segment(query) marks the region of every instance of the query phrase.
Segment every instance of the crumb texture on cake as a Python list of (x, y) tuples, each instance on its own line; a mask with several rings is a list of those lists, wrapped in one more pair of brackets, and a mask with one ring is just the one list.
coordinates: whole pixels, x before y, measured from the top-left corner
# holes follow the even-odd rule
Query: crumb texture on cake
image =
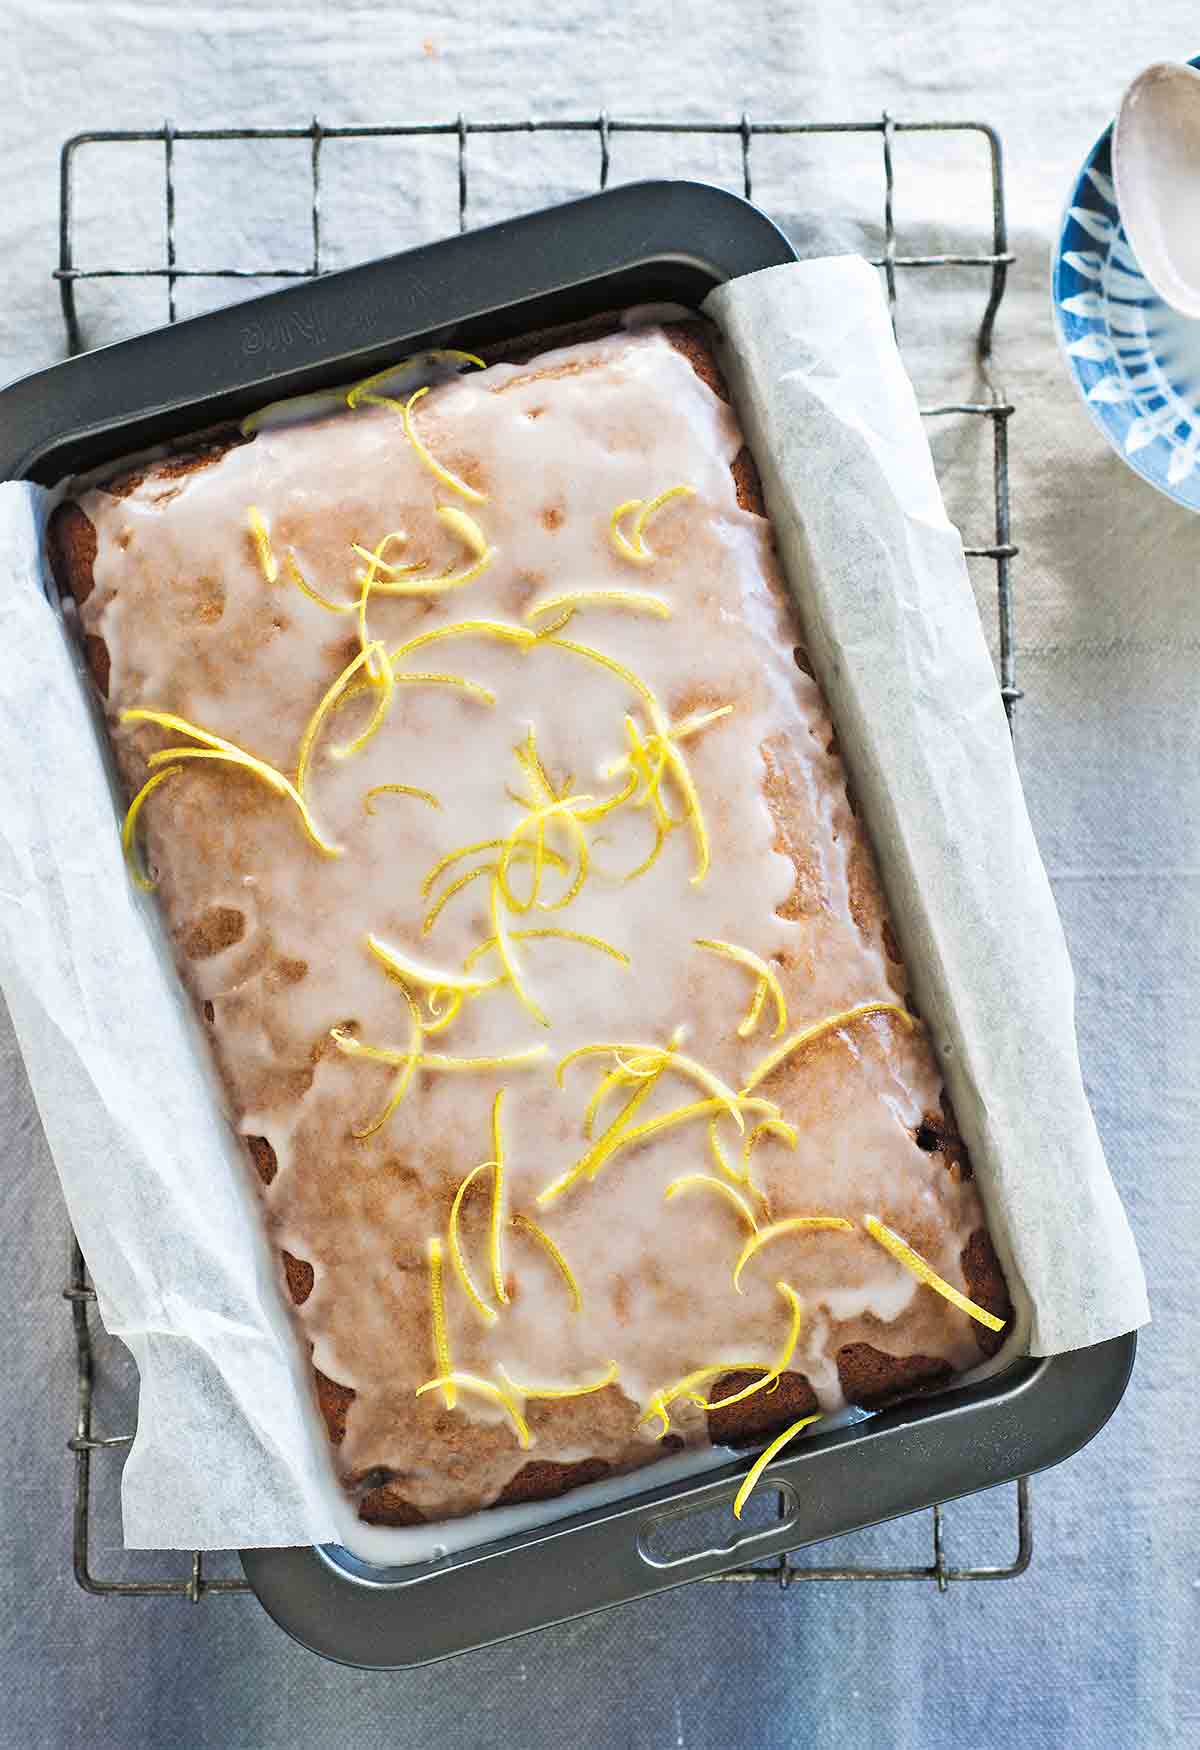
[[(146, 802), (139, 837), (186, 985), (203, 1015), (233, 1120), (245, 1139), (341, 1480), (367, 1521), (405, 1525), (545, 1497), (704, 1442), (759, 1443), (798, 1417), (934, 1387), (994, 1350), (1000, 1339), (911, 1276), (861, 1228), (868, 1212), (894, 1228), (948, 1283), (1003, 1319), (1011, 1307), (926, 1034), (883, 1006), (786, 1055), (752, 1090), (760, 1108), (721, 1107), (790, 1033), (866, 1004), (905, 1006), (907, 981), (823, 698), (797, 641), (756, 478), (703, 325), (599, 333), (440, 383), (411, 407), (412, 443), (397, 405), (373, 404), (151, 464), (58, 508), (48, 536), (55, 573), (72, 592), (130, 796), (160, 749), (204, 744), (123, 711), (172, 713), (298, 782), (332, 856), (313, 845), (289, 796), (244, 764), (185, 758)], [(711, 1102), (570, 1180), (586, 1149), (585, 1108), (607, 1074), (595, 1138), (649, 1082), (628, 1127)], [(324, 693), (363, 649), (358, 608), (365, 559), (390, 534), (361, 622), (381, 651), (329, 713), (302, 773), (299, 747)], [(798, 1215), (845, 1217), (849, 1229), (782, 1232), (731, 1277), (748, 1230), (729, 1195), (673, 1182), (700, 1174), (739, 1192), (760, 1225)], [(520, 1416), (476, 1389), (417, 1391), (437, 1373), (429, 1240), (441, 1244), (446, 1351), (456, 1372), (501, 1385)], [(751, 965), (696, 945), (737, 944), (770, 969), (788, 1013), (781, 1031), (772, 995), (741, 1034), (759, 980)], [(651, 513), (629, 559), (610, 528), (614, 510), (685, 486)], [(381, 654), (425, 637), (400, 659), (379, 730), (351, 753), (379, 705)], [(467, 1175), (498, 1157), (503, 1171), (482, 1170), (459, 1199), (455, 1234), (486, 1319), (463, 1286), (449, 1248), (451, 1209)], [(414, 1007), (428, 1030), (394, 1113), (374, 1129), (405, 1067)], [(747, 1390), (780, 1362), (791, 1316), (781, 1283), (799, 1299), (798, 1333), (775, 1390)], [(650, 694), (678, 739), (696, 807), (654, 730)], [(507, 866), (511, 906), (494, 871), (518, 822), (542, 807)], [(656, 1417), (647, 1406), (698, 1369), (715, 1370)], [(579, 592), (557, 631), (540, 601)], [(498, 1068), (454, 1067), (541, 1049), (542, 1055)], [(587, 876), (560, 909), (578, 865), (583, 836)], [(274, 578), (254, 534), (251, 509), (266, 532)]]

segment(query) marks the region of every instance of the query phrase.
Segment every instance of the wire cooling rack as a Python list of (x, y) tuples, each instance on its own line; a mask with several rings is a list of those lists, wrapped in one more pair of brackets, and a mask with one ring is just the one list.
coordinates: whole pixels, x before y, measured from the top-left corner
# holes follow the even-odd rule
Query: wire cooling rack
[[(747, 199), (754, 195), (752, 144), (768, 139), (829, 140), (838, 135), (879, 139), (883, 249), (872, 260), (882, 273), (894, 323), (898, 323), (901, 283), (912, 274), (928, 286), (928, 275), (973, 273), (984, 277), (987, 288), (974, 345), (985, 398), (924, 406), (921, 413), (933, 421), (958, 414), (980, 422), (990, 431), (992, 488), (987, 540), (964, 551), (994, 568), (999, 681), (1010, 723), (1021, 690), (1016, 686), (1014, 606), (1010, 567), (1018, 549), (1011, 543), (1006, 424), (1015, 409), (994, 384), (989, 367), (993, 332), (1012, 256), (1008, 249), (1000, 139), (989, 125), (976, 121), (900, 121), (886, 114), (866, 122), (716, 121), (631, 120), (601, 115), (557, 120), (469, 121), (462, 115), (449, 122), (403, 125), (328, 127), (316, 120), (304, 127), (181, 129), (168, 123), (157, 129), (87, 132), (66, 140), (61, 152), (59, 284), (68, 349), (82, 351), (85, 342), (77, 294), (82, 283), (105, 281), (159, 282), (165, 287), (167, 320), (176, 321), (179, 289), (184, 281), (279, 281), (310, 278), (324, 272), (323, 170), (328, 150), (347, 142), (450, 141), (456, 176), (458, 228), (465, 231), (472, 220), (469, 141), (480, 136), (543, 136), (594, 139), (599, 188), (609, 186), (616, 142), (627, 136), (696, 137), (716, 154), (733, 146), (740, 159), (738, 182)], [(308, 212), (307, 260), (297, 264), (187, 266), (179, 261), (180, 188), (176, 147), (219, 142), (254, 150), (263, 142), (298, 142), (307, 146)], [(249, 1592), (245, 1581), (207, 1574), (202, 1552), (192, 1553), (189, 1573), (150, 1578), (103, 1577), (91, 1570), (92, 1461), (124, 1456), (134, 1435), (96, 1433), (93, 1406), (98, 1364), (92, 1324), (96, 1299), (79, 1246), (72, 1238), (69, 1280), (63, 1295), (70, 1305), (77, 1356), (78, 1387), (75, 1426), (67, 1445), (74, 1457), (73, 1555), (76, 1580), (95, 1595), (176, 1596), (192, 1599)], [(895, 146), (900, 135), (941, 135), (982, 141), (987, 155), (990, 200), (986, 216), (987, 246), (971, 253), (904, 254), (899, 250), (895, 214)], [(91, 148), (147, 147), (162, 147), (162, 257), (136, 266), (80, 264), (77, 258), (76, 189), (79, 158)], [(955, 1566), (947, 1560), (947, 1509), (936, 1505), (926, 1515), (932, 1560), (914, 1565), (804, 1566), (785, 1557), (729, 1571), (709, 1583), (770, 1582), (783, 1589), (802, 1581), (927, 1581), (945, 1593), (952, 1582), (1008, 1579), (1024, 1572), (1032, 1559), (1032, 1519), (1028, 1478), (1006, 1489), (1015, 1510), (1017, 1552), (1007, 1564)], [(244, 200), (253, 176), (229, 184), (229, 201)], [(180, 1559), (163, 1553), (164, 1570)]]

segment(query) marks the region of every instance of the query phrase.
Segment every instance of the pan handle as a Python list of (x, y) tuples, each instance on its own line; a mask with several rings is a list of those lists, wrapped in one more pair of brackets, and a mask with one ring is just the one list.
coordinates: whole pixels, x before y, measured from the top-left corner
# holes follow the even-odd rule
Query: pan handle
[[(404, 350), (453, 342), (488, 321), (516, 333), (537, 325), (527, 317), (539, 304), (573, 287), (595, 299), (610, 285), (616, 302), (621, 277), (651, 259), (666, 262), (695, 289), (697, 305), (710, 288), (736, 275), (795, 258), (791, 246), (768, 218), (735, 194), (697, 182), (637, 182), (303, 283), (70, 359), (0, 391), (0, 477), (51, 481), (148, 444), (242, 414), (266, 402), (371, 374)], [(700, 235), (711, 241), (706, 255), (695, 250)]]

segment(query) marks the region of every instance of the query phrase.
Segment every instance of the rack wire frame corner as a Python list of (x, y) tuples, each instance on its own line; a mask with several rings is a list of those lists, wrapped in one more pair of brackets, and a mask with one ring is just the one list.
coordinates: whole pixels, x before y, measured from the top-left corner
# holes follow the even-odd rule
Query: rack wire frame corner
[[(1008, 468), (1008, 422), (1015, 408), (994, 384), (990, 371), (994, 327), (1013, 257), (1008, 246), (1001, 142), (994, 128), (981, 121), (901, 121), (889, 114), (863, 122), (762, 120), (645, 120), (614, 117), (603, 111), (593, 116), (550, 120), (470, 121), (463, 115), (440, 123), (325, 126), (315, 118), (305, 127), (182, 129), (168, 121), (154, 129), (88, 131), (69, 138), (61, 149), (58, 283), (68, 350), (79, 353), (84, 344), (76, 293), (81, 282), (124, 279), (165, 281), (168, 321), (177, 320), (176, 292), (180, 280), (302, 280), (322, 274), (322, 155), (329, 141), (452, 138), (456, 143), (457, 223), (465, 231), (470, 221), (469, 142), (475, 135), (590, 135), (596, 140), (599, 189), (609, 186), (615, 142), (622, 136), (688, 135), (739, 141), (742, 193), (753, 197), (752, 144), (759, 137), (879, 136), (883, 190), (883, 253), (872, 260), (883, 276), (894, 325), (898, 319), (901, 279), (931, 271), (976, 271), (988, 274), (988, 291), (976, 338), (976, 353), (987, 399), (922, 406), (926, 419), (963, 415), (987, 421), (992, 441), (993, 512), (987, 541), (964, 549), (968, 558), (988, 561), (995, 569), (1000, 690), (1010, 722), (1021, 693), (1016, 681), (1015, 608), (1010, 566), (1018, 551), (1011, 538)], [(303, 265), (182, 267), (177, 260), (175, 149), (179, 142), (308, 141), (309, 253)], [(981, 136), (987, 145), (990, 180), (989, 247), (965, 254), (904, 254), (899, 251), (894, 212), (896, 136), (903, 133)], [(91, 1595), (174, 1596), (191, 1600), (249, 1593), (245, 1580), (209, 1576), (202, 1551), (192, 1552), (187, 1576), (140, 1579), (105, 1578), (91, 1569), (92, 1462), (128, 1451), (133, 1434), (99, 1435), (92, 1424), (96, 1358), (91, 1324), (96, 1298), (79, 1245), (72, 1235), (68, 1283), (63, 1292), (70, 1307), (77, 1357), (77, 1398), (74, 1431), (67, 1444), (74, 1460), (73, 1561), (77, 1583)], [(163, 257), (141, 268), (78, 265), (74, 237), (76, 167), (81, 153), (91, 146), (147, 145), (161, 144), (163, 173)], [(947, 1556), (945, 1506), (930, 1509), (931, 1561), (914, 1566), (805, 1566), (787, 1556), (729, 1570), (700, 1584), (771, 1582), (782, 1591), (799, 1582), (926, 1581), (945, 1593), (954, 1582), (1010, 1579), (1027, 1571), (1033, 1554), (1032, 1508), (1028, 1477), (1013, 1484), (1016, 1552), (1006, 1564), (953, 1566)]]

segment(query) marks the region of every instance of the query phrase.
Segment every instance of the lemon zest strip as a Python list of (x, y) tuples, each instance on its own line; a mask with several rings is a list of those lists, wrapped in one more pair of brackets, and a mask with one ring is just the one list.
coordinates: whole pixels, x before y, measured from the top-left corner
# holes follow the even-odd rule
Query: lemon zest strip
[(516, 1405), (505, 1391), (487, 1381), (469, 1373), (455, 1372), (426, 1382), (415, 1391), (418, 1397), (432, 1390), (443, 1388), (448, 1384), (467, 1392), (473, 1392), (500, 1404), (507, 1412), (513, 1423), (521, 1448), (528, 1448), (531, 1443), (530, 1429)]
[(684, 483), (665, 490), (642, 505), (634, 522), (632, 532), (633, 544), (651, 560), (657, 555), (645, 544), (645, 527), (650, 518), (667, 502), (679, 496), (694, 496), (696, 489)]
[(777, 1023), (772, 1037), (778, 1038), (785, 1028), (787, 1020), (787, 1006), (777, 973), (769, 962), (751, 950), (719, 939), (706, 939), (696, 938), (695, 945), (719, 956), (742, 964), (757, 974), (759, 983), (753, 1006), (737, 1030), (740, 1037), (747, 1037), (756, 1023), (761, 1009), (765, 990), (769, 990), (776, 1007)]
[(373, 786), (364, 795), (364, 809), (367, 814), (372, 815), (376, 812), (372, 805), (372, 798), (382, 794), (396, 794), (415, 797), (426, 802), (436, 809), (442, 808), (439, 799), (430, 791), (400, 783), (387, 783)]
[(290, 579), (303, 595), (328, 612), (341, 615), (355, 612), (358, 604), (354, 602), (336, 602), (323, 595), (310, 586), (301, 571), (293, 553), (290, 549), (285, 556), (285, 563)]
[(171, 761), (196, 760), (222, 762), (250, 771), (278, 793), (285, 796), (297, 805), (306, 832), (312, 842), (324, 855), (332, 857), (344, 854), (341, 846), (331, 844), (322, 837), (307, 804), (287, 778), (270, 765), (236, 748), (190, 747), (177, 747), (162, 750), (150, 755), (147, 763), (152, 771)]
[(679, 1192), (697, 1186), (708, 1187), (718, 1192), (729, 1201), (754, 1233), (758, 1231), (758, 1220), (737, 1190), (725, 1180), (701, 1173), (692, 1173), (680, 1177), (670, 1183), (665, 1192), (665, 1199), (669, 1200)]
[(618, 504), (611, 514), (609, 526), (610, 539), (617, 552), (631, 563), (640, 564), (650, 564), (653, 556), (642, 547), (632, 544), (620, 526), (624, 518), (633, 511), (640, 511), (645, 503), (642, 499), (634, 498)]
[(664, 598), (649, 593), (615, 589), (580, 589), (561, 592), (541, 599), (530, 606), (525, 613), (526, 620), (531, 621), (554, 609), (592, 604), (622, 606), (663, 619), (671, 618), (674, 610)]
[(839, 1031), (854, 1022), (876, 1015), (890, 1015), (903, 1023), (910, 1032), (918, 1026), (916, 1019), (895, 1002), (877, 1001), (858, 1005), (825, 1018), (806, 1027), (783, 1042), (756, 1066), (742, 1092), (750, 1092), (771, 1074), (775, 1068), (794, 1052), (831, 1032)]
[[(514, 1053), (470, 1058), (457, 1058), (435, 1053), (422, 1053), (416, 1058), (415, 1068), (442, 1072), (472, 1071), (499, 1068), (522, 1067), (544, 1058), (548, 1052), (546, 1045), (538, 1045)], [(330, 1031), (339, 1049), (347, 1055), (367, 1058), (401, 1067), (408, 1063), (410, 1054), (389, 1048), (373, 1046), (357, 1040), (338, 1027)]]
[(896, 1233), (871, 1214), (863, 1217), (867, 1232), (924, 1285), (934, 1290), (961, 1311), (993, 1331), (1003, 1331), (1006, 1322), (985, 1309), (955, 1288), (939, 1275), (925, 1259), (912, 1248)]
[(511, 940), (501, 913), (500, 900), (500, 883), (497, 874), (493, 873), (490, 888), (490, 915), (498, 952), (515, 994), (533, 1018), (546, 1028), (550, 1025), (548, 1018), (524, 988)]
[(383, 942), (372, 934), (367, 934), (366, 941), (367, 950), (390, 973), (402, 982), (410, 981), (430, 991), (444, 990), (466, 994), (476, 993), (483, 988), (485, 981), (423, 965), (392, 946)]
[(430, 1007), (434, 1018), (423, 1022), (423, 1029), (426, 1036), (441, 1032), (452, 1023), (461, 1009), (464, 999), (460, 993), (453, 993), (445, 1013), (440, 1015), (433, 1010), (432, 1001), (433, 993), (430, 993)]
[[(724, 1102), (713, 1099), (678, 1108), (631, 1129), (622, 1129), (622, 1123), (657, 1083), (657, 1075), (647, 1080), (592, 1148), (538, 1195), (537, 1202), (542, 1205), (559, 1195), (584, 1174), (592, 1179), (617, 1149), (646, 1140), (651, 1136), (677, 1124), (727, 1109)], [(764, 1110), (769, 1103), (737, 1096), (741, 1110)]]
[(581, 1177), (594, 1175), (603, 1157), (599, 1152), (607, 1145), (613, 1146), (657, 1083), (658, 1075), (652, 1075), (643, 1082), (601, 1136), (584, 1155), (539, 1193), (536, 1200), (542, 1206), (560, 1195)]
[(791, 1321), (788, 1335), (778, 1361), (763, 1373), (762, 1377), (736, 1392), (722, 1399), (710, 1401), (694, 1393), (687, 1394), (693, 1401), (708, 1412), (727, 1408), (773, 1385), (787, 1369), (791, 1361), (798, 1341), (803, 1315), (802, 1303), (794, 1288), (780, 1279), (775, 1285), (777, 1290), (789, 1300), (791, 1307)]
[[(563, 928), (546, 926), (535, 928), (509, 931), (511, 941), (522, 940), (552, 938), (568, 940), (584, 944), (604, 953), (626, 966), (631, 964), (629, 955), (597, 936)], [(496, 938), (490, 937), (471, 949), (464, 961), (464, 969), (469, 972), (471, 968), (484, 953), (497, 946)]]
[(726, 1374), (745, 1371), (767, 1371), (763, 1364), (740, 1362), (723, 1362), (705, 1366), (688, 1374), (673, 1384), (653, 1393), (647, 1405), (635, 1426), (639, 1427), (656, 1415), (662, 1418), (664, 1426), (657, 1438), (662, 1440), (670, 1429), (670, 1420), (666, 1410), (679, 1397), (692, 1394), (693, 1388), (705, 1380), (719, 1377)]
[(482, 559), (490, 552), (487, 539), (475, 518), (463, 510), (450, 506), (437, 506), (434, 513), (445, 527), (459, 539), (475, 559)]
[(418, 437), (413, 423), (412, 414), (415, 403), (429, 392), (429, 387), (425, 386), (416, 390), (403, 405), (402, 412), (405, 434), (421, 462), (446, 486), (472, 502), (482, 503), (487, 501), (487, 495), (467, 483), (441, 464)]
[(502, 1215), (502, 1204), (505, 1160), (500, 1122), (501, 1103), (505, 1089), (497, 1090), (493, 1103), (491, 1118), (491, 1128), (493, 1148), (493, 1186), (489, 1234), (489, 1254), (493, 1291), (498, 1301), (504, 1306), (510, 1303), (504, 1280), (501, 1259)]
[(661, 1052), (664, 1069), (673, 1069), (686, 1078), (692, 1080), (709, 1093), (732, 1116), (740, 1131), (744, 1132), (745, 1126), (738, 1105), (739, 1096), (713, 1073), (696, 1060), (674, 1048), (639, 1043), (609, 1042), (590, 1044), (577, 1048), (562, 1058), (556, 1068), (556, 1078), (560, 1089), (563, 1085), (563, 1072), (572, 1063), (590, 1056), (606, 1054), (624, 1054), (653, 1059)]
[[(350, 542), (351, 550), (368, 563), (368, 569), (363, 581), (369, 578), (372, 588), (387, 594), (389, 582), (393, 579), (426, 569), (429, 560), (423, 558), (403, 563), (388, 560), (385, 556), (388, 545), (394, 541), (402, 543), (407, 541), (407, 531), (397, 529), (384, 535), (373, 549), (366, 548), (357, 542)], [(378, 574), (382, 572), (386, 574), (382, 579)]]
[(375, 386), (385, 381), (410, 365), (418, 364), (425, 360), (449, 359), (462, 360), (481, 369), (486, 369), (484, 361), (475, 354), (455, 348), (435, 348), (411, 355), (352, 385), (346, 392), (347, 407), (355, 408), (362, 402), (392, 404), (391, 398), (375, 396), (373, 392)]
[[(577, 798), (558, 799), (527, 814), (509, 834), (497, 866), (497, 876), (508, 907), (517, 912), (527, 912), (536, 901), (542, 909), (552, 911), (564, 908), (578, 893), (587, 877), (589, 860), (586, 838), (574, 821), (578, 856), (578, 869), (569, 889), (561, 898), (550, 904), (538, 900), (540, 869), (546, 850), (543, 840), (544, 823), (552, 819), (561, 819), (569, 823), (573, 821), (572, 805), (576, 799), (588, 804), (593, 798), (586, 795)], [(508, 867), (526, 830), (533, 827), (538, 827), (538, 839), (535, 846), (535, 877), (529, 899), (523, 903), (516, 900), (508, 883)]]
[(296, 788), (303, 795), (313, 750), (322, 724), (353, 675), (370, 660), (371, 651), (375, 646), (360, 650), (327, 689), (310, 718), (302, 735), (298, 751)]
[(453, 896), (479, 877), (494, 875), (495, 864), (480, 865), (460, 876), (443, 891), (422, 922), (422, 935), (428, 934), (445, 906)]
[(613, 1360), (602, 1376), (596, 1380), (583, 1385), (563, 1388), (528, 1386), (514, 1381), (501, 1364), (497, 1364), (497, 1371), (514, 1395), (522, 1399), (569, 1399), (596, 1393), (615, 1382), (619, 1371), (617, 1362)]
[[(590, 1176), (594, 1177), (599, 1168), (617, 1148), (647, 1140), (651, 1136), (681, 1123), (727, 1110), (724, 1100), (710, 1099), (675, 1109), (624, 1133), (615, 1139), (611, 1147), (605, 1149), (589, 1168)], [(767, 1103), (737, 1096), (741, 1110), (763, 1110)]]
[(853, 1231), (854, 1224), (845, 1218), (822, 1216), (798, 1216), (785, 1218), (757, 1231), (746, 1243), (736, 1263), (733, 1274), (733, 1284), (739, 1293), (745, 1293), (740, 1287), (740, 1277), (745, 1266), (756, 1253), (773, 1240), (787, 1233), (803, 1231)]
[(463, 620), (416, 635), (392, 651), (389, 658), (393, 665), (415, 650), (429, 643), (456, 636), (476, 636), (495, 637), (498, 641), (515, 643), (526, 649), (539, 641), (537, 635), (528, 628), (500, 621), (476, 620)]
[(183, 769), (179, 764), (156, 771), (143, 785), (131, 802), (125, 816), (122, 828), (121, 839), (123, 852), (131, 877), (138, 888), (144, 892), (153, 892), (157, 884), (140, 867), (135, 854), (135, 835), (141, 810), (150, 794), (160, 785)]
[(420, 1058), (424, 1041), (424, 1031), (416, 1004), (406, 987), (402, 987), (410, 1018), (410, 1035), (408, 1052), (400, 1053), (363, 1045), (340, 1028), (331, 1029), (331, 1036), (344, 1055), (367, 1057), (377, 1061), (386, 1061), (399, 1068), (400, 1072), (385, 1107), (377, 1119), (363, 1129), (350, 1132), (358, 1140), (365, 1140), (384, 1126), (403, 1100)]
[(478, 1176), (492, 1167), (493, 1162), (485, 1161), (474, 1168), (463, 1178), (456, 1191), (451, 1207), (448, 1225), (448, 1241), (452, 1265), (464, 1292), (487, 1324), (493, 1324), (498, 1316), (495, 1310), (486, 1303), (472, 1280), (462, 1253), (458, 1229), (460, 1210), (469, 1187)]
[(512, 1226), (517, 1230), (526, 1233), (544, 1249), (562, 1276), (571, 1297), (573, 1311), (578, 1314), (582, 1309), (582, 1297), (577, 1280), (560, 1249), (547, 1233), (527, 1216), (519, 1213), (512, 1217)]
[(278, 562), (273, 551), (268, 530), (264, 521), (257, 508), (252, 505), (247, 508), (247, 519), (259, 562), (266, 580), (270, 585), (276, 582), (279, 572)]
[(437, 1372), (442, 1380), (444, 1401), (447, 1408), (454, 1408), (456, 1399), (445, 1319), (441, 1242), (437, 1236), (431, 1236), (427, 1242), (430, 1279), (430, 1290), (433, 1345)]
[(373, 737), (382, 725), (391, 707), (395, 688), (395, 677), (390, 665), (386, 662), (384, 646), (381, 642), (374, 642), (365, 646), (366, 669), (373, 674), (373, 662), (380, 660), (380, 676), (378, 682), (379, 698), (372, 716), (361, 732), (350, 743), (335, 745), (331, 750), (333, 757), (340, 760), (350, 757), (360, 751)]
[(774, 1438), (754, 1462), (742, 1483), (733, 1502), (733, 1515), (740, 1519), (742, 1509), (767, 1466), (780, 1451), (805, 1428), (821, 1418), (822, 1412), (815, 1412), (796, 1421)]

